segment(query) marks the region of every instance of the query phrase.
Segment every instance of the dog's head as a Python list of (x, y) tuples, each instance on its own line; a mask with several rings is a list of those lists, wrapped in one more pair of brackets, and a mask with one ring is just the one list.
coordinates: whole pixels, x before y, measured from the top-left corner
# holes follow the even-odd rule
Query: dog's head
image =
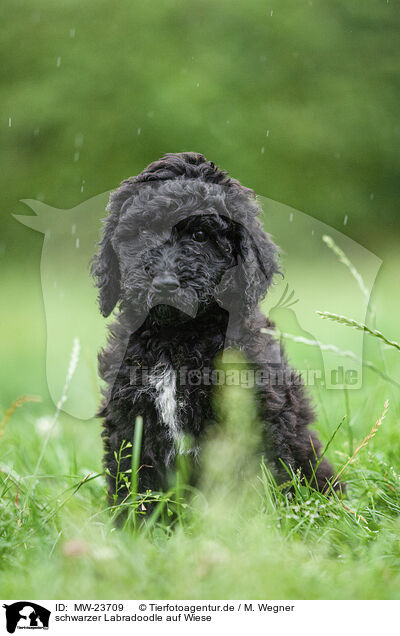
[(244, 187), (198, 153), (166, 154), (162, 159), (151, 164), (139, 175), (127, 180), (111, 195), (99, 250), (93, 261), (92, 272), (100, 291), (99, 296), (101, 312), (107, 317), (119, 301), (123, 307), (149, 312), (156, 321), (162, 323), (180, 322), (204, 312), (213, 303), (217, 302), (231, 311), (234, 306), (241, 315), (250, 313), (268, 288), (274, 274), (278, 269), (276, 255), (277, 249), (263, 229), (257, 217), (260, 211), (253, 192)]

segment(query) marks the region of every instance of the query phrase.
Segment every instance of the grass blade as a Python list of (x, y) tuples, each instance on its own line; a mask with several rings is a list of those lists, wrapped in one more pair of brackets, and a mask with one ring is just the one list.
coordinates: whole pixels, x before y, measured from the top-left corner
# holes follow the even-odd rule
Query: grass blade
[(366, 333), (383, 341), (387, 345), (395, 348), (400, 351), (400, 344), (397, 342), (389, 339), (383, 334), (379, 331), (374, 329), (369, 328), (366, 324), (360, 322), (354, 319), (350, 318), (344, 316), (329, 312), (325, 312), (317, 311), (316, 313), (324, 319), (330, 320)]

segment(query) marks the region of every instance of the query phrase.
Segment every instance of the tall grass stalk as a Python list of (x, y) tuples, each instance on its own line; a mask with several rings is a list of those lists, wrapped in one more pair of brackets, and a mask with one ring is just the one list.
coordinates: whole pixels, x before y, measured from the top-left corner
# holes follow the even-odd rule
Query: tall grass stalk
[(337, 257), (339, 261), (347, 267), (357, 283), (365, 299), (367, 304), (370, 308), (370, 316), (374, 319), (376, 314), (370, 299), (370, 293), (365, 284), (363, 279), (361, 275), (353, 264), (347, 256), (339, 246), (335, 242), (331, 236), (327, 235), (323, 235), (322, 239), (327, 246), (332, 250)]
[[(389, 404), (388, 399), (385, 402), (383, 411), (379, 419), (378, 419), (368, 435), (364, 439), (341, 469), (336, 473), (332, 481), (332, 486), (337, 485), (339, 479), (344, 472), (348, 467), (355, 459), (358, 454), (368, 443), (376, 434), (384, 419), (388, 410)], [(329, 488), (324, 491), (326, 493)]]
[(73, 345), (66, 377), (59, 401), (56, 406), (56, 409), (50, 424), (32, 475), (30, 486), (27, 493), (26, 504), (27, 506), (32, 493), (32, 492), (36, 483), (36, 478), (42, 461), (47, 448), (48, 443), (55, 426), (57, 423), (63, 404), (67, 401), (67, 395), (70, 384), (78, 364), (80, 351), (80, 343), (77, 337), (73, 340)]
[(398, 342), (389, 339), (381, 332), (377, 330), (369, 328), (367, 325), (356, 320), (345, 316), (329, 312), (316, 311), (316, 313), (324, 319), (330, 320), (342, 325), (347, 326), (366, 333), (382, 341), (387, 345), (395, 348), (400, 352), (400, 345)]
[(27, 396), (22, 396), (13, 401), (10, 406), (5, 412), (4, 416), (0, 424), (0, 439), (4, 434), (6, 426), (14, 412), (20, 407), (24, 404), (28, 402), (41, 402), (41, 398), (38, 396), (33, 396), (25, 395)]
[(134, 526), (136, 529), (137, 521), (137, 510), (138, 488), (138, 483), (140, 467), (140, 460), (142, 440), (143, 430), (143, 418), (139, 415), (135, 421), (133, 445), (132, 458), (131, 488), (131, 495), (133, 503), (133, 520)]
[[(357, 282), (362, 293), (365, 298), (367, 306), (367, 315), (370, 319), (372, 327), (376, 328), (376, 311), (371, 299), (371, 295), (367, 288), (361, 275), (347, 256), (343, 251), (333, 240), (330, 236), (324, 234), (323, 240), (328, 247), (333, 251), (338, 258), (340, 262), (344, 264), (349, 270)], [(382, 343), (378, 343), (380, 344), (379, 348), (381, 357), (385, 370), (387, 370), (387, 365)]]
[(335, 345), (322, 343), (318, 341), (307, 339), (301, 336), (297, 336), (288, 333), (282, 332), (278, 329), (261, 328), (260, 332), (269, 334), (277, 338), (281, 337), (286, 340), (312, 347), (318, 348), (322, 351), (331, 352), (343, 357), (349, 358), (353, 360), (377, 374), (388, 382), (400, 388), (400, 384), (390, 376), (368, 360), (364, 360), (358, 356), (351, 350), (342, 350)]

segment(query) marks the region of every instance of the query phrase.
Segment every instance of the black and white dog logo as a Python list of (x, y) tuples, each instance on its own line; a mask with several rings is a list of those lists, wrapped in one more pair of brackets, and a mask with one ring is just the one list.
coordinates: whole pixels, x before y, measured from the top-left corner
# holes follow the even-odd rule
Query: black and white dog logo
[(20, 601), (9, 605), (5, 604), (3, 606), (6, 611), (6, 626), (8, 633), (14, 633), (16, 629), (48, 629), (49, 621), (51, 612), (45, 608), (37, 604), (30, 601)]

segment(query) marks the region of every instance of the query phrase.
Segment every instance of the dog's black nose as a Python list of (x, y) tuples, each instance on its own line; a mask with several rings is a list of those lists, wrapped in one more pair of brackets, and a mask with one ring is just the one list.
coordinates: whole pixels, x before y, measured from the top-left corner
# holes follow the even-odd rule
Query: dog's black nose
[(152, 285), (155, 290), (159, 292), (171, 292), (177, 290), (179, 287), (179, 282), (177, 278), (172, 274), (166, 272), (156, 276), (153, 280)]

